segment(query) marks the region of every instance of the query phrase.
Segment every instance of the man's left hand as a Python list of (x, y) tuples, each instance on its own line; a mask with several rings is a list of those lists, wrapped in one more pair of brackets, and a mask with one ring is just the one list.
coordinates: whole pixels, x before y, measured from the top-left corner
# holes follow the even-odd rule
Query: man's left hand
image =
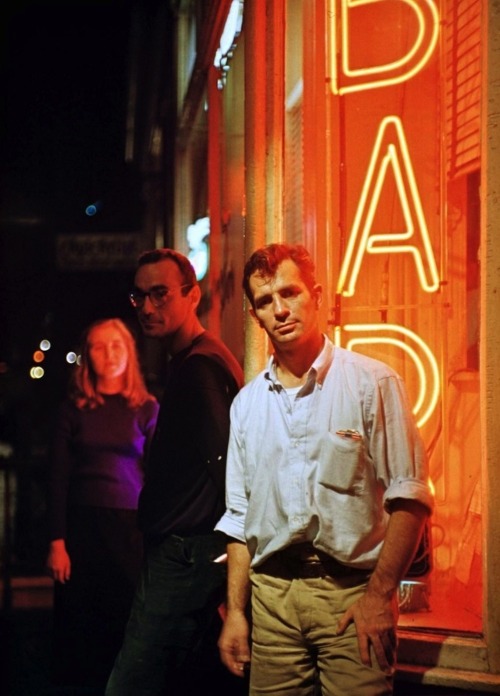
[(398, 610), (395, 596), (390, 597), (379, 594), (369, 590), (347, 610), (339, 621), (337, 633), (341, 635), (350, 623), (354, 622), (356, 629), (361, 661), (368, 666), (372, 665), (370, 650), (371, 646), (381, 669), (390, 673), (394, 670), (396, 655), (397, 637), (396, 632), (398, 616)]

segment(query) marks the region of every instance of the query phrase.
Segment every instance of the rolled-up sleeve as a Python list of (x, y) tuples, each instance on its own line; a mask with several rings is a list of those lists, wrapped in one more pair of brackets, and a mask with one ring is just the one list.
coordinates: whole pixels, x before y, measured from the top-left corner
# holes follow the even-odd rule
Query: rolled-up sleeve
[(239, 410), (240, 396), (238, 395), (233, 402), (230, 413), (230, 430), (226, 469), (226, 511), (217, 524), (215, 530), (223, 533), (239, 541), (245, 542), (245, 523), (247, 508), (247, 499), (245, 487), (244, 460), (244, 452), (239, 424)]
[(434, 506), (434, 501), (428, 485), (413, 478), (402, 478), (394, 481), (386, 491), (383, 500), (385, 509), (390, 510), (391, 503), (396, 499), (413, 499), (423, 504), (428, 510), (430, 515)]

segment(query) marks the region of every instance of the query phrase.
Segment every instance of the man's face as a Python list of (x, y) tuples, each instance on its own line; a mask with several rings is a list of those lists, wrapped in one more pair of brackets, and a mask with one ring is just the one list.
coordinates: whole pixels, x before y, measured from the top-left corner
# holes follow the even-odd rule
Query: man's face
[(271, 341), (275, 347), (300, 345), (312, 337), (316, 338), (319, 332), (318, 325), (318, 309), (321, 299), (321, 286), (317, 285), (311, 292), (303, 281), (298, 267), (292, 260), (286, 259), (278, 267), (274, 276), (268, 278), (256, 273), (250, 276), (249, 282), (254, 301), (254, 308), (250, 311), (267, 333)]
[(147, 336), (159, 338), (168, 337), (174, 335), (192, 315), (195, 310), (192, 298), (193, 288), (184, 296), (181, 288), (184, 284), (181, 273), (176, 263), (169, 258), (155, 263), (146, 264), (138, 268), (135, 277), (135, 287), (145, 293), (149, 292), (154, 289), (168, 291), (164, 297), (164, 304), (159, 307), (154, 307), (149, 296), (145, 297), (143, 306), (136, 310), (142, 329)]

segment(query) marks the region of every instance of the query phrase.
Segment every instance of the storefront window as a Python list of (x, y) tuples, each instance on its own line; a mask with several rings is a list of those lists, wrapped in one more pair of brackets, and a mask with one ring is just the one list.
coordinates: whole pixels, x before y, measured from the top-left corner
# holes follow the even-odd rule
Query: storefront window
[[(480, 1), (351, 2), (347, 0), (330, 0), (314, 29), (325, 28), (325, 59), (312, 70), (303, 69), (319, 54), (318, 42), (306, 34), (311, 21), (309, 4), (295, 0), (286, 4), (286, 38), (284, 128), (285, 236), (289, 242), (307, 242), (308, 216), (307, 181), (326, 171), (329, 177), (324, 181), (326, 224), (315, 235), (325, 237), (328, 254), (316, 253), (319, 274), (329, 278), (331, 334), (336, 343), (390, 363), (405, 379), (418, 423), (426, 443), (436, 504), (429, 535), (432, 572), (410, 580), (401, 590), (402, 627), (480, 634), (482, 630), (482, 526), (479, 381), (480, 181)], [(323, 162), (317, 148), (317, 123), (325, 119)], [(318, 122), (307, 119), (312, 94)]]

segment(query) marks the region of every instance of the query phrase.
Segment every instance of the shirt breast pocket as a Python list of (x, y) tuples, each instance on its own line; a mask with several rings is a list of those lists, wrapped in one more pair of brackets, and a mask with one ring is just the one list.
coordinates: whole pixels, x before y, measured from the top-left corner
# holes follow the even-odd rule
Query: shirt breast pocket
[(354, 494), (360, 491), (363, 486), (364, 452), (364, 444), (362, 440), (346, 438), (329, 432), (323, 443), (321, 451), (321, 458), (318, 470), (318, 481), (320, 485), (338, 492)]

